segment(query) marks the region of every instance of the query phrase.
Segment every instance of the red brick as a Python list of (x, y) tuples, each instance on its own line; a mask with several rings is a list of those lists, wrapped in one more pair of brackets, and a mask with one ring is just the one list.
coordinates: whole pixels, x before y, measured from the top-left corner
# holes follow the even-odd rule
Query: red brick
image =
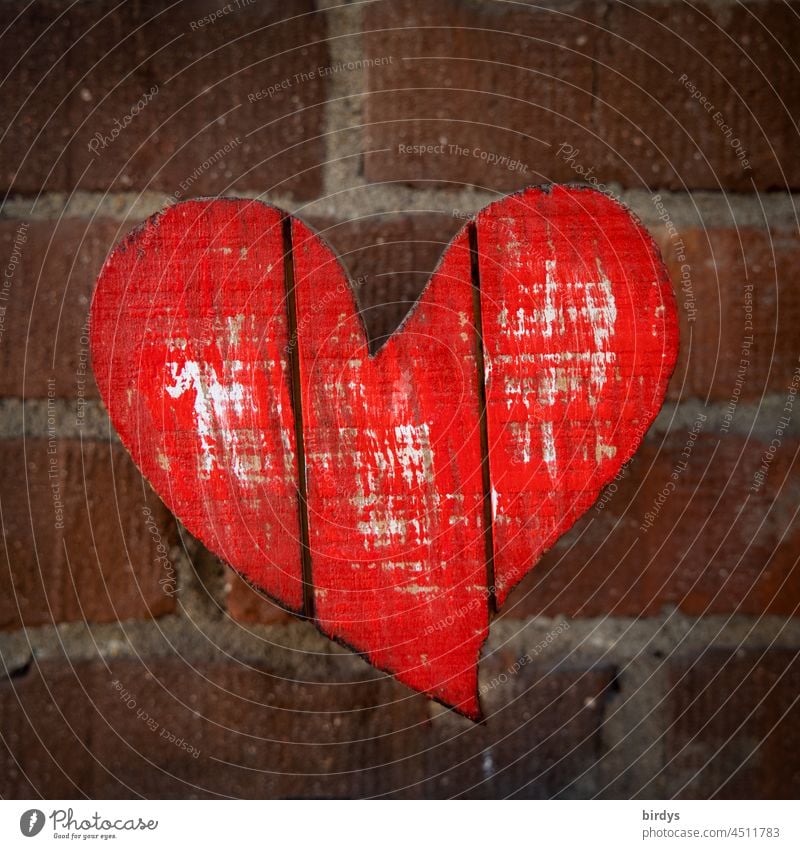
[[(743, 401), (759, 399), (764, 392), (782, 391), (795, 359), (795, 332), (800, 316), (792, 286), (794, 270), (800, 262), (800, 238), (790, 229), (686, 229), (680, 233), (686, 255), (682, 262), (675, 249), (676, 241), (661, 228), (653, 228), (675, 285), (681, 320), (681, 355), (668, 393), (671, 398), (702, 397), (727, 403), (736, 392)], [(20, 261), (13, 276), (0, 351), (0, 393), (43, 397), (47, 391), (45, 376), (55, 376), (57, 396), (74, 396), (77, 390), (76, 373), (85, 346), (80, 341), (96, 276), (109, 250), (130, 226), (102, 219), (88, 223), (81, 219), (65, 218), (58, 222), (29, 221)], [(404, 214), (346, 221), (311, 220), (339, 254), (355, 282), (368, 333), (374, 340), (394, 330), (416, 300), (447, 243), (463, 222), (445, 214)], [(10, 257), (21, 221), (0, 222), (3, 255)], [(754, 339), (749, 364), (741, 385), (737, 386), (741, 344), (751, 333)], [(753, 330), (744, 327), (745, 285), (753, 284)], [(692, 305), (682, 290), (681, 266), (689, 265)], [(91, 374), (85, 388), (85, 397), (97, 397)], [(691, 322), (686, 303), (696, 310)]]
[[(800, 258), (800, 237), (795, 229), (711, 228), (706, 230), (688, 229), (671, 239), (662, 229), (655, 231), (674, 284), (681, 323), (681, 342), (679, 358), (669, 390), (670, 398), (701, 397), (726, 403), (737, 396), (743, 401), (760, 399), (764, 393), (784, 391), (797, 360), (797, 327), (800, 320), (800, 300), (796, 296), (793, 283)], [(681, 267), (688, 265), (692, 305), (682, 287)], [(750, 296), (752, 327), (746, 327), (746, 299)], [(749, 356), (743, 358), (741, 350), (750, 341)], [(686, 304), (691, 304), (696, 311), (692, 321)], [(683, 261), (676, 247), (681, 239), (683, 246)], [(740, 376), (740, 362), (750, 360), (744, 366)]]
[(577, 616), (654, 616), (668, 606), (676, 606), (689, 615), (720, 613), (799, 615), (800, 587), (797, 556), (800, 534), (793, 519), (800, 490), (800, 465), (795, 458), (800, 442), (785, 438), (762, 487), (756, 493), (749, 491), (769, 444), (728, 435), (719, 442), (710, 432), (697, 438), (685, 470), (680, 474), (651, 528), (641, 531), (642, 523), (681, 460), (689, 431), (670, 436), (661, 447), (659, 439), (644, 442), (628, 471), (599, 501), (603, 509), (592, 508), (550, 551), (509, 597), (504, 615), (513, 618), (536, 614)]
[(80, 386), (81, 370), (88, 362), (88, 340), (85, 333), (91, 299), (96, 277), (110, 249), (129, 226), (101, 219), (90, 222), (80, 219), (64, 218), (59, 221), (0, 221), (0, 242), (5, 265), (11, 257), (17, 234), (22, 232), (26, 240), (19, 244), (19, 262), (13, 273), (5, 314), (5, 330), (0, 341), (0, 394), (46, 397), (49, 390), (47, 380), (52, 377), (54, 397), (74, 397), (82, 391), (85, 398), (97, 397), (97, 390), (89, 367), (85, 385)]
[(225, 568), (225, 579), (226, 605), (229, 613), (234, 619), (240, 622), (254, 624), (281, 624), (291, 621), (294, 617), (257, 589), (231, 568)]
[[(0, 581), (0, 628), (14, 628), (66, 621), (106, 622), (162, 615), (175, 609), (173, 575), (159, 559), (159, 541), (168, 549), (174, 542), (174, 524), (168, 512), (152, 494), (122, 448), (100, 443), (40, 439), (0, 441), (3, 474), (2, 503), (5, 555)], [(155, 529), (149, 529), (147, 509), (151, 511)]]
[(0, 105), (0, 126), (5, 137), (0, 145), (0, 184), (4, 190), (13, 186), (15, 191), (26, 192), (64, 188), (68, 183), (69, 172), (67, 159), (63, 154), (73, 132), (70, 120), (69, 95), (79, 76), (64, 58), (64, 52), (71, 39), (70, 19), (63, 15), (65, 4), (62, 0), (42, 0), (21, 15), (27, 4), (16, 2), (3, 4), (0, 9), (0, 77), (3, 81)]
[[(479, 726), (460, 720), (430, 723), (428, 702), (387, 677), (377, 677), (365, 666), (363, 675), (338, 675), (333, 657), (315, 672), (305, 666), (294, 681), (272, 671), (268, 664), (157, 659), (111, 661), (109, 670), (101, 662), (83, 662), (70, 667), (65, 660), (36, 664), (27, 672), (0, 684), (0, 704), (8, 753), (0, 775), (0, 789), (5, 798), (31, 796), (113, 798), (140, 795), (166, 798), (223, 795), (253, 798), (350, 798), (383, 794), (414, 797), (495, 796), (545, 797), (567, 789), (593, 762), (602, 745), (599, 736), (614, 672), (610, 667), (549, 669), (527, 666), (512, 680), (493, 691), (492, 702), (506, 707)], [(160, 737), (162, 728), (184, 740), (185, 749)], [(497, 656), (494, 662), (499, 673), (507, 661)], [(150, 730), (148, 717), (158, 725)]]
[(796, 697), (800, 689), (800, 663), (797, 652), (783, 649), (741, 651), (734, 653), (712, 649), (697, 657), (677, 658), (671, 662), (669, 701), (671, 714), (666, 729), (666, 754), (677, 798), (729, 798), (796, 799), (800, 790), (800, 706)]
[[(800, 109), (797, 62), (800, 24), (795, 8), (777, 0), (729, 5), (712, 3), (573, 4), (548, 8), (535, 4), (459, 3), (454, 0), (432, 4), (417, 0), (371, 3), (365, 11), (365, 54), (370, 57), (393, 56), (393, 62), (371, 69), (366, 110), (365, 150), (365, 172), (369, 180), (433, 181), (475, 184), (505, 192), (533, 183), (591, 178), (605, 184), (615, 181), (628, 186), (751, 190), (800, 185), (793, 117)], [(443, 154), (399, 156), (398, 144), (435, 144), (442, 141), (471, 149), (466, 157)], [(522, 174), (488, 166), (471, 155), (475, 148), (521, 160), (529, 169)], [(746, 149), (752, 170), (746, 172), (713, 116), (718, 110)], [(682, 73), (697, 84), (714, 107), (709, 115), (680, 80)]]
[[(18, 192), (36, 192), (41, 186), (58, 190), (158, 189), (186, 197), (232, 190), (280, 191), (307, 197), (319, 192), (323, 143), (320, 137), (328, 75), (295, 82), (294, 76), (329, 64), (323, 19), (308, 0), (301, 0), (288, 11), (278, 2), (256, 2), (222, 15), (214, 22), (198, 27), (196, 21), (219, 7), (187, 2), (166, 8), (158, 4), (119, 4), (105, 0), (88, 6), (55, 0), (42, 6), (16, 2), (4, 4), (3, 46), (12, 45), (10, 60), (31, 44), (46, 22), (56, 22), (43, 38), (46, 50), (33, 46), (4, 86), (4, 127), (28, 97), (23, 119), (14, 119), (15, 130), (0, 150), (2, 187)], [(290, 84), (273, 96), (252, 101), (248, 96), (289, 79)], [(96, 133), (112, 140), (94, 152), (87, 147)], [(156, 86), (158, 92), (135, 113), (135, 104)], [(235, 147), (209, 164), (208, 160), (231, 141)], [(118, 121), (124, 128), (112, 139)]]

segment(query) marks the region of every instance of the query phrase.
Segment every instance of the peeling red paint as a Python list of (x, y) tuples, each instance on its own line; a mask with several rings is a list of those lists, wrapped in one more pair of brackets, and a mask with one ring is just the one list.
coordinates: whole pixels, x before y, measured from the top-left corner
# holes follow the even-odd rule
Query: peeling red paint
[[(489, 624), (490, 595), (484, 534), (490, 522), (497, 602), (594, 500), (636, 447), (660, 407), (678, 347), (675, 308), (665, 269), (647, 233), (620, 205), (591, 189), (530, 189), (489, 206), (476, 218), (477, 269), (471, 268), (468, 228), (457, 235), (407, 321), (376, 353), (371, 355), (352, 292), (337, 259), (323, 241), (298, 220), (291, 221), (292, 263), (285, 264), (281, 211), (254, 201), (194, 201), (180, 204), (152, 219), (113, 253), (102, 271), (92, 309), (92, 354), (98, 386), (124, 444), (165, 502), (197, 537), (261, 588), (297, 613), (304, 607), (301, 552), (306, 551), (314, 620), (323, 632), (363, 653), (374, 665), (469, 716), (478, 718), (477, 661)], [(293, 316), (287, 313), (285, 272), (293, 267)], [(482, 478), (482, 426), (488, 446), (488, 477)], [(481, 418), (482, 381), (486, 391), (487, 417)], [(477, 315), (471, 287), (480, 283)]]

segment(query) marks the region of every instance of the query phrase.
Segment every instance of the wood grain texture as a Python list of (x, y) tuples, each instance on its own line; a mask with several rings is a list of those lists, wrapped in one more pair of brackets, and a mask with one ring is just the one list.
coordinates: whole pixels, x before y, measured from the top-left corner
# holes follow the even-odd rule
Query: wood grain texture
[(304, 411), (312, 569), (317, 620), (322, 631), (366, 654), (371, 662), (418, 690), (422, 690), (476, 718), (478, 652), (489, 631), (482, 528), (482, 488), (475, 330), (473, 325), (469, 249), (464, 234), (452, 246), (404, 325), (373, 358), (369, 353), (366, 335), (350, 288), (337, 258), (303, 223), (294, 222), (294, 249), (299, 329), (300, 377)]
[(671, 283), (651, 236), (621, 205), (597, 191), (555, 186), (550, 191), (529, 190), (482, 209), (476, 221), (486, 368), (487, 411), (494, 522), (494, 567), (498, 604), (541, 556), (595, 502), (600, 490), (630, 458), (660, 408), (677, 354), (677, 327)]
[(282, 604), (295, 611), (303, 609), (297, 495), (298, 475), (286, 348), (288, 341), (283, 284), (281, 213), (261, 203), (242, 201), (194, 201), (177, 205), (150, 220), (114, 251), (101, 272), (91, 311), (92, 361), (98, 387), (121, 439), (160, 497), (196, 537)]
[(375, 666), (474, 719), (480, 717), (476, 671), (494, 594), (501, 605), (509, 591), (592, 502), (633, 452), (659, 409), (678, 349), (675, 307), (666, 272), (650, 237), (623, 207), (591, 189), (529, 189), (489, 206), (455, 238), (406, 322), (372, 354), (350, 284), (333, 251), (303, 223), (253, 201), (196, 201), (180, 204), (152, 219), (113, 253), (101, 274), (92, 309), (92, 351), (98, 386), (124, 443), (164, 501), (195, 535), (258, 586), (295, 612), (304, 610), (324, 633), (362, 653)]

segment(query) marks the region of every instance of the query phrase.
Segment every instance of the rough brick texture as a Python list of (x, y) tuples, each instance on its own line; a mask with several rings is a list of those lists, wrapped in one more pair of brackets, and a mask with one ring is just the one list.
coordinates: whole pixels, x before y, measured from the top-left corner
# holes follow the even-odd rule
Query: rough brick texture
[[(175, 575), (162, 559), (159, 543), (168, 550), (174, 539), (174, 522), (121, 448), (100, 443), (43, 439), (0, 441), (4, 546), (0, 576), (0, 628), (11, 628), (69, 621), (107, 622), (160, 615), (174, 610)], [(152, 524), (144, 510), (151, 510)]]
[[(798, 582), (798, 403), (778, 449), (764, 467), (797, 364), (799, 238), (783, 189), (800, 190), (796, 119), (800, 112), (800, 4), (797, 0), (577, 2), (379, 0), (325, 12), (315, 0), (241, 2), (210, 22), (225, 2), (131, 3), (9, 0), (0, 5), (0, 190), (13, 196), (0, 215), (0, 506), (4, 551), (0, 559), (0, 655), (9, 675), (0, 682), (0, 796), (7, 797), (352, 797), (797, 797), (800, 791), (797, 643)], [(175, 545), (175, 523), (120, 446), (96, 441), (105, 417), (86, 357), (85, 324), (95, 280), (108, 251), (136, 222), (110, 219), (143, 189), (178, 198), (245, 192), (288, 199), (339, 253), (353, 280), (369, 337), (375, 342), (398, 327), (426, 283), (445, 246), (463, 223), (454, 189), (473, 185), (501, 194), (551, 180), (659, 190), (678, 227), (651, 226), (673, 280), (681, 323), (681, 353), (669, 390), (679, 423), (665, 439), (662, 419), (623, 474), (510, 595), (479, 667), (487, 723), (478, 726), (449, 714), (314, 635), (192, 540), (178, 605), (157, 544)], [(549, 620), (525, 621), (532, 615), (569, 623), (572, 630), (523, 667), (504, 635), (547, 632)], [(54, 623), (107, 623), (123, 619), (142, 660), (121, 659), (114, 626), (49, 628)], [(710, 415), (687, 454), (691, 413), (704, 402)], [(64, 438), (76, 432), (80, 396), (89, 402), (83, 443)], [(378, 61), (367, 69), (315, 70), (361, 57)], [(400, 145), (440, 145), (440, 151), (399, 153)], [(748, 415), (761, 404), (752, 434), (746, 436)], [(725, 409), (736, 414), (730, 428), (719, 426)], [(662, 642), (680, 632), (674, 655)], [(777, 632), (783, 646), (761, 653)]]
[[(720, 440), (712, 433), (700, 434), (692, 446), (686, 467), (673, 482), (672, 475), (687, 458), (682, 454), (690, 440), (688, 431), (645, 442), (624, 474), (613, 483), (596, 504), (552, 549), (509, 597), (505, 617), (521, 617), (533, 614), (578, 616), (652, 616), (673, 605), (690, 615), (722, 613), (797, 615), (800, 611), (800, 586), (797, 561), (798, 531), (794, 518), (800, 485), (799, 442), (787, 439), (757, 493), (750, 490), (769, 444), (732, 436)], [(644, 529), (647, 512), (656, 514), (651, 526)], [(663, 488), (674, 482), (674, 488), (661, 500)]]
[[(573, 170), (555, 155), (555, 145), (570, 138), (591, 122), (595, 3), (581, 2), (568, 15), (559, 10), (535, 9), (523, 5), (460, 3), (453, 0), (432, 4), (411, 0), (371, 5), (365, 10), (365, 53), (371, 57), (393, 56), (392, 63), (371, 68), (366, 106), (365, 171), (370, 180), (412, 181), (456, 185), (469, 184), (504, 192), (543, 182), (572, 179)], [(444, 145), (444, 149), (422, 154), (403, 152), (399, 145)], [(495, 165), (480, 157), (483, 153), (509, 158), (507, 163)], [(457, 145), (468, 152), (451, 152), (449, 145)]]
[[(712, 227), (705, 229), (684, 228), (671, 233), (663, 225), (652, 228), (673, 282), (681, 324), (680, 356), (668, 393), (672, 399), (695, 397), (727, 403), (734, 395), (743, 401), (757, 400), (766, 392), (783, 392), (796, 361), (796, 332), (800, 317), (790, 286), (800, 259), (800, 241), (789, 227), (771, 229)], [(313, 218), (309, 221), (330, 243), (350, 272), (370, 337), (377, 340), (397, 328), (426, 284), (448, 242), (463, 225), (463, 220), (450, 214), (390, 214), (346, 221)], [(749, 348), (748, 365), (741, 371), (743, 344)]]
[[(727, 403), (735, 393), (743, 400), (756, 400), (765, 392), (783, 391), (795, 358), (795, 330), (800, 318), (790, 287), (800, 256), (800, 243), (791, 229), (724, 228), (684, 229), (673, 235), (660, 226), (653, 229), (674, 284), (682, 324), (679, 361), (668, 392), (671, 398), (699, 397)], [(76, 374), (87, 347), (81, 341), (96, 276), (110, 249), (133, 226), (112, 221), (64, 218), (57, 222), (0, 220), (0, 241), (10, 257), (21, 224), (27, 224), (12, 281), (0, 351), (0, 394), (46, 397), (46, 377), (54, 376), (57, 397), (74, 397), (78, 390)], [(340, 256), (354, 283), (370, 339), (377, 340), (394, 331), (418, 297), (446, 246), (464, 222), (451, 214), (420, 213), (383, 215), (345, 221), (323, 218), (308, 219)], [(748, 366), (741, 372), (741, 346), (752, 336)], [(90, 371), (83, 391), (86, 398), (97, 397)], [(752, 306), (752, 326), (746, 325), (747, 298)], [(689, 303), (684, 285), (684, 267), (688, 276)]]
[[(138, 794), (159, 798), (212, 796), (338, 798), (377, 796), (477, 797), (515, 795), (524, 799), (576, 794), (571, 786), (592, 763), (602, 744), (599, 734), (605, 708), (603, 696), (613, 681), (611, 668), (592, 670), (574, 666), (554, 671), (526, 666), (513, 683), (494, 691), (493, 700), (503, 707), (482, 726), (446, 721), (430, 722), (428, 703), (390, 679), (369, 677), (347, 682), (286, 680), (266, 667), (230, 662), (193, 664), (179, 660), (154, 659), (144, 664), (137, 661), (68, 664), (56, 661), (36, 665), (0, 686), (5, 746), (1, 789), (4, 797), (51, 796), (129, 797)], [(576, 746), (566, 754), (559, 740), (567, 734)]]
[[(681, 319), (681, 350), (669, 394), (673, 398), (700, 397), (726, 403), (735, 396), (743, 400), (757, 400), (766, 392), (783, 392), (797, 360), (796, 329), (800, 320), (800, 306), (794, 295), (792, 283), (800, 257), (800, 240), (793, 229), (708, 228), (683, 230), (675, 237), (660, 229), (654, 231), (674, 283)], [(687, 270), (694, 314), (688, 308), (683, 271), (684, 266)]]
[[(800, 107), (797, 61), (800, 27), (796, 5), (774, 1), (731, 4), (633, 3), (516, 4), (443, 2), (432, 4), (419, 0), (384, 0), (365, 9), (366, 53), (370, 57), (393, 56), (394, 62), (371, 69), (367, 114), (366, 173), (371, 180), (430, 181), (472, 183), (504, 192), (534, 183), (578, 179), (587, 174), (602, 183), (677, 188), (750, 188), (798, 187), (800, 168), (793, 153), (798, 135), (792, 119)], [(398, 144), (444, 144), (470, 149), (468, 154), (433, 153), (420, 156), (399, 153)], [(476, 149), (524, 163), (526, 171), (493, 166), (473, 154)], [(686, 82), (698, 86), (706, 102), (695, 99)], [(738, 158), (734, 140), (738, 139), (748, 155)]]
[(742, 652), (732, 653), (712, 649), (699, 657), (686, 658), (672, 662), (667, 754), (670, 769), (675, 771), (677, 796), (684, 797), (795, 799), (800, 788), (800, 749), (798, 735), (800, 712), (797, 695), (800, 688), (800, 663), (797, 652), (784, 650)]
[(293, 3), (291, 17), (280, 2), (245, 3), (212, 22), (198, 23), (218, 6), (183, 1), (168, 7), (155, 3), (115, 3), (71, 4), (63, 0), (44, 0), (35, 4), (3, 3), (0, 74), (14, 73), (3, 86), (2, 129), (13, 127), (0, 146), (0, 186), (18, 192), (61, 190), (160, 189), (181, 198), (231, 190), (292, 192), (305, 198), (319, 191), (323, 146), (320, 136), (327, 77), (315, 73), (312, 78), (301, 77), (329, 64), (323, 20), (306, 0)]
[[(95, 279), (108, 253), (127, 227), (111, 221), (99, 219), (91, 223), (81, 219), (64, 218), (59, 221), (0, 221), (0, 240), (4, 256), (11, 256), (15, 242), (19, 242), (19, 261), (14, 270), (7, 305), (5, 329), (0, 345), (0, 394), (42, 398), (51, 393), (56, 397), (76, 397), (82, 393), (85, 398), (97, 398), (97, 393), (88, 359), (88, 315)], [(22, 231), (26, 242), (20, 243), (16, 235)]]
[(293, 619), (293, 615), (283, 609), (250, 584), (240, 575), (228, 567), (225, 571), (224, 587), (227, 611), (237, 621), (244, 623), (269, 625), (288, 622)]

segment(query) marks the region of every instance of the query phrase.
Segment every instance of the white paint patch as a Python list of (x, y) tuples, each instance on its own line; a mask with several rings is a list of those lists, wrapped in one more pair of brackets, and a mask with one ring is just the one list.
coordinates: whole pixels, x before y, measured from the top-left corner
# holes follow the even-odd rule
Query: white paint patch
[[(596, 350), (607, 350), (610, 340), (614, 333), (617, 316), (617, 310), (611, 282), (603, 270), (599, 257), (596, 261), (599, 278), (599, 282), (585, 285), (587, 312), (593, 331)], [(592, 289), (597, 289), (600, 296), (595, 300), (592, 294)]]
[(598, 464), (604, 459), (611, 459), (617, 454), (617, 446), (604, 444), (598, 440), (595, 447), (595, 459)]
[(401, 469), (402, 477), (410, 487), (415, 484), (419, 486), (432, 482), (434, 461), (428, 424), (424, 422), (419, 425), (400, 425), (395, 427), (395, 435), (397, 442), (395, 449), (397, 461)]
[(406, 543), (409, 523), (395, 516), (389, 511), (370, 510), (367, 519), (358, 523), (358, 531), (363, 535), (365, 551), (370, 551), (374, 548), (384, 548)]
[(227, 317), (228, 334), (228, 338), (231, 346), (239, 346), (241, 338), (241, 333), (245, 318), (244, 314), (237, 316), (231, 316)]
[(558, 473), (557, 462), (556, 447), (553, 432), (553, 423), (549, 421), (543, 421), (541, 424), (541, 430), (543, 450), (543, 458), (547, 466), (551, 479), (555, 479)]
[(195, 424), (200, 441), (199, 472), (207, 478), (215, 468), (222, 471), (230, 470), (240, 481), (248, 483), (262, 478), (262, 451), (257, 435), (250, 430), (240, 428), (246, 411), (251, 417), (254, 404), (247, 380), (243, 383), (235, 378), (241, 378), (245, 363), (236, 360), (225, 363), (230, 373), (221, 381), (212, 365), (187, 359), (184, 363), (174, 362), (167, 363), (174, 384), (163, 387), (170, 397), (178, 399), (188, 392), (194, 392), (194, 412)]

